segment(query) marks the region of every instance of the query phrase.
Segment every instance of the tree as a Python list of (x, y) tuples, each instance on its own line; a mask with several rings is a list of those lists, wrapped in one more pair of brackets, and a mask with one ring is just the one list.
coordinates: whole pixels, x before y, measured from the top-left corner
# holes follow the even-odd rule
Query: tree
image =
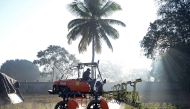
[[(111, 38), (116, 39), (119, 37), (119, 34), (117, 30), (110, 26), (110, 24), (117, 24), (123, 26), (125, 26), (126, 25), (122, 22), (117, 20), (109, 19), (102, 19), (102, 17), (107, 17), (113, 13), (113, 12), (121, 10), (121, 6), (116, 3), (111, 1), (106, 2), (105, 0), (96, 0), (98, 1), (90, 0), (84, 0), (84, 2), (83, 2), (76, 0), (75, 1), (68, 5), (68, 7), (72, 13), (82, 18), (75, 19), (69, 22), (68, 27), (69, 30), (72, 29), (67, 36), (68, 40), (68, 43), (71, 44), (71, 42), (75, 40), (80, 36), (82, 36), (81, 40), (78, 46), (79, 52), (79, 53), (83, 52), (87, 50), (87, 46), (92, 42), (92, 52), (96, 51), (96, 53), (100, 53), (101, 51), (101, 39), (105, 39), (104, 40), (107, 44), (109, 48), (113, 50), (112, 46), (109, 40), (108, 36), (111, 36)], [(92, 62), (94, 62), (94, 55), (92, 58)]]
[[(68, 23), (68, 28), (70, 31), (67, 36), (68, 40), (69, 45), (70, 44), (81, 36), (82, 36), (78, 46), (79, 53), (81, 53), (87, 50), (87, 46), (89, 46), (92, 42), (92, 62), (94, 62), (95, 55), (95, 51), (97, 53), (101, 53), (102, 45), (102, 40), (105, 41), (105, 42), (109, 48), (113, 51), (113, 48), (108, 36), (112, 38), (113, 39), (117, 39), (119, 38), (119, 34), (117, 30), (110, 25), (115, 24), (120, 25), (124, 27), (125, 27), (125, 24), (122, 22), (118, 20), (110, 19), (103, 19), (103, 17), (107, 17), (111, 15), (114, 12), (122, 10), (122, 9), (119, 4), (116, 3), (112, 1), (100, 0), (84, 0), (83, 2), (79, 0), (76, 0), (74, 1), (68, 5), (70, 12), (79, 17), (81, 17), (73, 20)], [(94, 75), (95, 74), (92, 74), (92, 78)]]
[(159, 19), (156, 20), (152, 23), (150, 23), (150, 27), (149, 27), (148, 31), (141, 42), (141, 46), (144, 50), (145, 54), (146, 57), (154, 59), (158, 56), (165, 53), (167, 51), (173, 49), (178, 49), (184, 46), (188, 47), (190, 43), (190, 19), (190, 8), (189, 10), (190, 1), (178, 0), (160, 0), (159, 3), (165, 5), (161, 5), (158, 11)]
[(14, 60), (8, 60), (4, 63), (3, 63), (1, 67), (0, 72), (2, 72), (15, 79), (19, 81), (25, 81), (25, 80), (33, 82), (39, 80), (40, 74), (39, 68), (30, 61), (26, 60), (21, 60), (18, 59)]
[(189, 5), (190, 7), (190, 1), (188, 0), (157, 0), (159, 4), (158, 14), (159, 18), (152, 23), (151, 22), (147, 33), (146, 34), (141, 42), (141, 47), (142, 47), (144, 51), (144, 55), (148, 58), (155, 59), (160, 56), (160, 60), (162, 61), (163, 67), (162, 66), (164, 73), (165, 71), (165, 78), (169, 79), (169, 81), (179, 81), (186, 84), (186, 83), (190, 83), (190, 57), (190, 18), (190, 10)]
[(117, 81), (122, 80), (122, 75), (123, 77), (122, 72), (122, 68), (124, 67), (120, 65), (112, 62), (110, 61), (102, 61), (101, 60), (100, 65), (99, 67), (102, 74), (103, 78), (105, 78), (109, 81), (116, 81), (119, 82)]
[(53, 45), (50, 45), (46, 50), (40, 51), (38, 52), (37, 57), (39, 58), (38, 60), (34, 60), (33, 63), (43, 68), (43, 70), (41, 74), (42, 75), (49, 75), (49, 74), (53, 76), (52, 79), (53, 82), (54, 75), (56, 70), (58, 73), (56, 80), (58, 78), (59, 74), (72, 75), (73, 75), (72, 69), (71, 71), (69, 66), (74, 65), (80, 61), (76, 59), (75, 55), (71, 54), (69, 54), (69, 52), (62, 47)]

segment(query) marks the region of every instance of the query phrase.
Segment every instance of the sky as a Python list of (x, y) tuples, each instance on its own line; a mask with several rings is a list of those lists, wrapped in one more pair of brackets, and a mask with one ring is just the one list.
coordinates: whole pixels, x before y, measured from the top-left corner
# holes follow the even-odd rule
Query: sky
[[(6, 60), (15, 59), (25, 59), (31, 61), (37, 58), (37, 54), (40, 50), (44, 50), (50, 45), (58, 45), (65, 48), (67, 50), (72, 54), (75, 54), (78, 59), (82, 62), (91, 62), (91, 46), (89, 46), (87, 51), (80, 55), (78, 51), (78, 46), (79, 40), (72, 42), (72, 45), (68, 45), (66, 37), (68, 33), (67, 25), (69, 22), (77, 17), (71, 14), (65, 6), (73, 1), (69, 0), (0, 0), (0, 58), (0, 65), (4, 63)], [(102, 49), (102, 53), (95, 56), (95, 61), (102, 60), (109, 60), (123, 64), (128, 68), (142, 68), (150, 66), (151, 60), (149, 60), (141, 54), (140, 43), (139, 43), (145, 35), (149, 26), (150, 22), (153, 22), (156, 18), (156, 9), (155, 5), (154, 0), (114, 0), (122, 6), (122, 11), (115, 12), (108, 18), (119, 20), (125, 23), (126, 27), (113, 26), (118, 30), (120, 35), (120, 39), (114, 40), (110, 39), (113, 47), (113, 52), (103, 43)]]

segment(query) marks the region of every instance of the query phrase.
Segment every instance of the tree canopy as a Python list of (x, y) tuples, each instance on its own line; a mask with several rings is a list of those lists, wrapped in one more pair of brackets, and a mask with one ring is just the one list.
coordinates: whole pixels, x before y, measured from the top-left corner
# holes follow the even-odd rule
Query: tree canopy
[(2, 72), (15, 79), (19, 81), (24, 81), (26, 80), (30, 82), (34, 82), (40, 79), (40, 73), (39, 68), (30, 61), (26, 60), (21, 60), (18, 59), (14, 60), (8, 60), (2, 64), (0, 71), (1, 72)]
[(157, 79), (163, 80), (166, 81), (179, 81), (183, 83), (184, 84), (190, 84), (190, 30), (190, 1), (188, 0), (157, 0), (158, 5), (159, 3), (158, 14), (158, 19), (151, 23), (148, 29), (148, 31), (141, 42), (141, 46), (144, 52), (144, 54), (147, 58), (156, 59), (160, 61), (154, 61), (153, 70), (150, 72), (155, 75)]
[(180, 51), (185, 48), (186, 49), (182, 51), (185, 52), (186, 52), (187, 49), (189, 51), (187, 53), (190, 53), (189, 50), (190, 38), (190, 11), (189, 4), (190, 6), (190, 1), (186, 0), (158, 0), (158, 2), (160, 5), (158, 10), (158, 14), (159, 18), (152, 23), (151, 22), (148, 31), (141, 42), (141, 47), (143, 48), (145, 56), (146, 56), (149, 58), (154, 59), (167, 51), (172, 49), (176, 50), (180, 50)]
[[(79, 62), (80, 61), (76, 59), (75, 55), (69, 53), (65, 48), (59, 46), (53, 45), (49, 45), (51, 46), (48, 46), (46, 50), (39, 51), (37, 54), (38, 60), (34, 60), (33, 63), (43, 68), (43, 70), (41, 74), (41, 75), (45, 75), (49, 74), (53, 76), (54, 79), (54, 76), (58, 76), (55, 78), (57, 79), (59, 75), (60, 77), (60, 74), (71, 75), (73, 74), (72, 70), (70, 70), (70, 66), (75, 64)], [(57, 73), (55, 75), (55, 72), (59, 72)]]

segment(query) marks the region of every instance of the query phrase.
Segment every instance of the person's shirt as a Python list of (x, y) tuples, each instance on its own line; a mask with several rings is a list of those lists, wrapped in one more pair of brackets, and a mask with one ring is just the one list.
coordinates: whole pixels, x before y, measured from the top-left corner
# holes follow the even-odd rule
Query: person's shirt
[(83, 80), (88, 81), (86, 80), (90, 80), (89, 79), (90, 72), (89, 71), (85, 71), (83, 74)]

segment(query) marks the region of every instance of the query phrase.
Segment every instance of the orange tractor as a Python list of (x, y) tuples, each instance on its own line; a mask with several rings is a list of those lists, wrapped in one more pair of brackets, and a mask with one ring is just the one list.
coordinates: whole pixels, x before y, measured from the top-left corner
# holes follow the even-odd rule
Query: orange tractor
[[(99, 99), (102, 94), (103, 88), (103, 84), (107, 83), (106, 82), (106, 80), (103, 81), (98, 65), (99, 65), (99, 62), (95, 63), (80, 63), (76, 66), (71, 68), (72, 70), (75, 68), (77, 68), (78, 72), (78, 78), (74, 79), (61, 79), (54, 81), (52, 90), (48, 90), (49, 94), (58, 94), (59, 96), (60, 97), (64, 99), (56, 104), (54, 109), (74, 109), (79, 108), (78, 100), (81, 100), (81, 106), (82, 104), (82, 99), (84, 99), (91, 98), (90, 102), (87, 105), (87, 109), (109, 109), (107, 102), (103, 99)], [(94, 72), (95, 76), (95, 80), (94, 86), (92, 89), (90, 86), (90, 84), (81, 78), (80, 79), (80, 74), (82, 70), (83, 72), (85, 68), (92, 68)], [(96, 81), (99, 79), (100, 79), (100, 81)], [(96, 86), (96, 90), (94, 90), (95, 88)]]

